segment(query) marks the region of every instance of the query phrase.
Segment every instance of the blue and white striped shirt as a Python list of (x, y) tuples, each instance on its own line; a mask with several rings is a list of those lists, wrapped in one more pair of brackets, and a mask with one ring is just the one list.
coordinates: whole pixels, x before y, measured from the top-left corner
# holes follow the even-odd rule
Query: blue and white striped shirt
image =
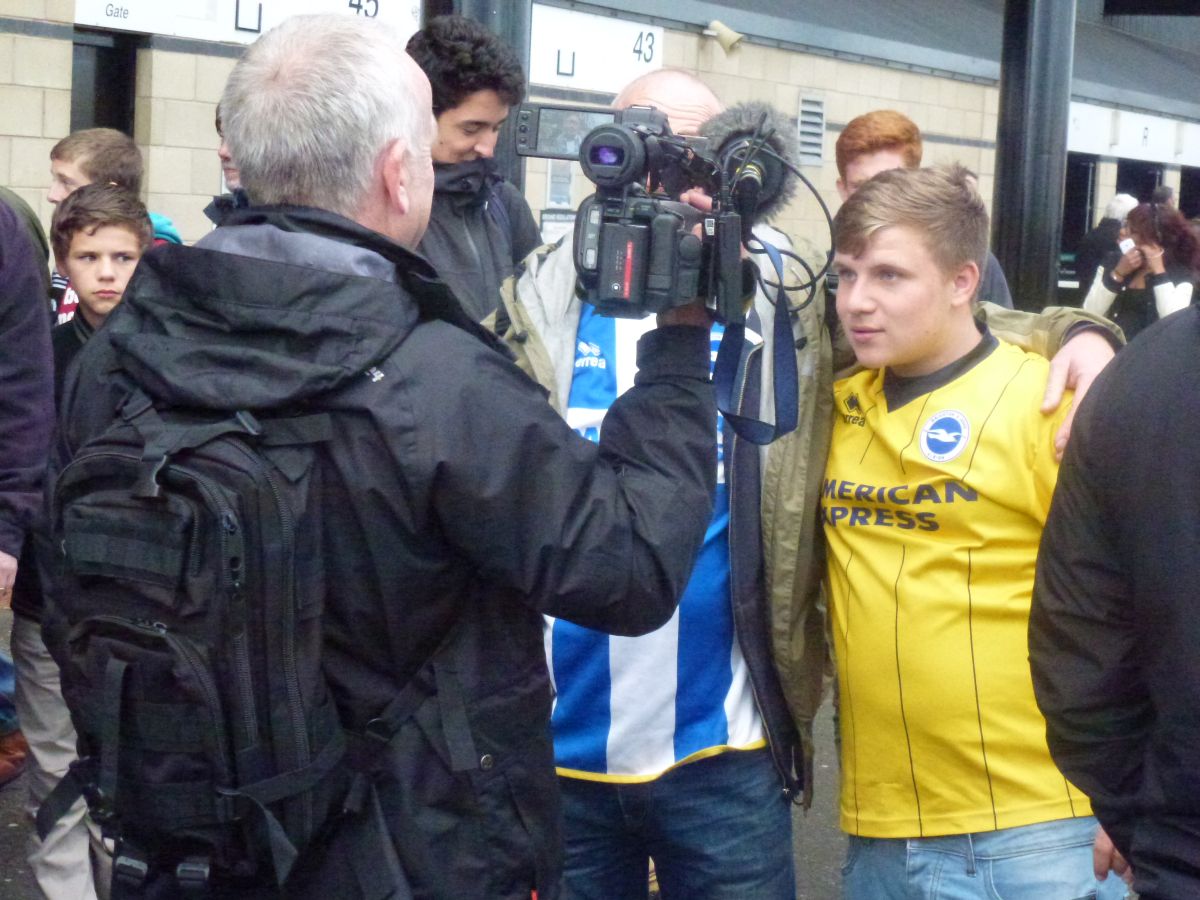
[[(718, 421), (718, 474), (715, 510), (679, 608), (666, 625), (643, 637), (611, 636), (561, 620), (548, 619), (545, 634), (546, 651), (557, 694), (552, 722), (559, 774), (604, 781), (631, 782), (652, 780), (677, 764), (727, 749), (764, 746), (765, 732), (753, 698), (749, 672), (734, 635), (728, 557), (729, 499), (725, 483), (720, 425)], [(598, 440), (604, 415), (617, 397), (632, 385), (636, 369), (636, 342), (654, 321), (604, 318), (585, 304), (578, 329), (575, 368), (568, 402), (567, 423), (591, 440)], [(717, 324), (712, 333), (714, 358), (724, 328)]]

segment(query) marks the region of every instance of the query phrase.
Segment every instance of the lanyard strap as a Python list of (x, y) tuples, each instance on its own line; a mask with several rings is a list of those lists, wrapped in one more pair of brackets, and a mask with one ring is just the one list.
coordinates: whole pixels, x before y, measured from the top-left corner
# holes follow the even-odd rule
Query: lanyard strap
[(713, 377), (718, 409), (738, 435), (754, 444), (765, 445), (794, 430), (798, 420), (798, 370), (795, 350), (804, 345), (805, 338), (794, 341), (785, 291), (782, 256), (772, 244), (762, 241), (762, 245), (777, 274), (777, 293), (772, 328), (772, 357), (774, 397), (774, 424), (733, 412), (737, 407), (735, 392), (745, 339), (745, 323), (727, 324), (714, 365)]

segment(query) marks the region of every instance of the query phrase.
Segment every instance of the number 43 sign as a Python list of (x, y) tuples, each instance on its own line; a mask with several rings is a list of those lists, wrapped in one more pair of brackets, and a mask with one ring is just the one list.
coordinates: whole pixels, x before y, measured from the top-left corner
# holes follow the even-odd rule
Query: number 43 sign
[(614, 93), (638, 75), (662, 67), (663, 28), (534, 3), (532, 10), (530, 83), (602, 92)]

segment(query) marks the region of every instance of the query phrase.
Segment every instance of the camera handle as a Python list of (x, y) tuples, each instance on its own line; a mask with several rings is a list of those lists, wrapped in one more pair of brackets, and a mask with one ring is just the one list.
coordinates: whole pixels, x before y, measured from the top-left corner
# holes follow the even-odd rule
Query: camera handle
[(726, 325), (714, 366), (713, 377), (718, 409), (738, 435), (756, 445), (765, 445), (794, 430), (798, 423), (798, 370), (795, 350), (803, 348), (807, 339), (802, 335), (798, 340), (793, 338), (791, 319), (783, 285), (784, 277), (782, 257), (778, 249), (765, 241), (760, 242), (777, 273), (778, 283), (772, 327), (772, 356), (774, 404), (774, 424), (736, 413), (736, 385), (745, 339), (745, 325), (731, 322)]

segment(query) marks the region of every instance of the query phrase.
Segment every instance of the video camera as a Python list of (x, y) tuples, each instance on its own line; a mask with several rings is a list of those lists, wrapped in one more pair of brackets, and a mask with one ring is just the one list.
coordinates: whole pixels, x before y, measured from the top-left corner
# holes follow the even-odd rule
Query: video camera
[[(797, 427), (799, 371), (795, 352), (808, 341), (794, 314), (812, 301), (833, 255), (827, 252), (824, 266), (816, 273), (801, 257), (751, 233), (754, 225), (786, 207), (799, 180), (819, 204), (832, 233), (832, 217), (814, 185), (798, 168), (795, 126), (764, 103), (734, 104), (702, 124), (699, 138), (673, 135), (664, 114), (649, 106), (617, 110), (559, 105), (525, 104), (516, 118), (516, 150), (519, 155), (578, 160), (585, 174), (597, 187), (576, 213), (574, 243), (577, 294), (605, 316), (642, 317), (701, 299), (725, 327), (712, 371), (718, 409), (738, 435), (756, 444), (766, 444)], [(758, 285), (775, 308), (770, 320), (757, 323), (771, 338), (774, 422), (767, 422), (739, 413), (736, 386), (745, 347), (746, 311)], [(677, 198), (689, 189), (702, 189), (712, 201), (711, 211), (703, 211)], [(765, 254), (777, 280), (761, 276), (755, 263), (741, 256), (743, 245), (751, 254)], [(808, 273), (806, 282), (786, 283), (784, 256)], [(788, 296), (804, 297), (794, 304)]]
[[(757, 279), (756, 267), (739, 253), (765, 193), (779, 194), (784, 180), (783, 163), (773, 164), (776, 154), (761, 135), (746, 133), (724, 141), (714, 151), (710, 137), (680, 137), (671, 132), (665, 115), (652, 107), (636, 106), (621, 110), (526, 104), (518, 112), (516, 133), (518, 154), (578, 159), (584, 173), (596, 186), (596, 192), (584, 201), (575, 216), (574, 251), (578, 294), (604, 315), (637, 318), (703, 299), (718, 321), (742, 325)], [(688, 189), (701, 189), (714, 201), (708, 213), (676, 199)], [(572, 136), (585, 123), (591, 125), (572, 155)]]

